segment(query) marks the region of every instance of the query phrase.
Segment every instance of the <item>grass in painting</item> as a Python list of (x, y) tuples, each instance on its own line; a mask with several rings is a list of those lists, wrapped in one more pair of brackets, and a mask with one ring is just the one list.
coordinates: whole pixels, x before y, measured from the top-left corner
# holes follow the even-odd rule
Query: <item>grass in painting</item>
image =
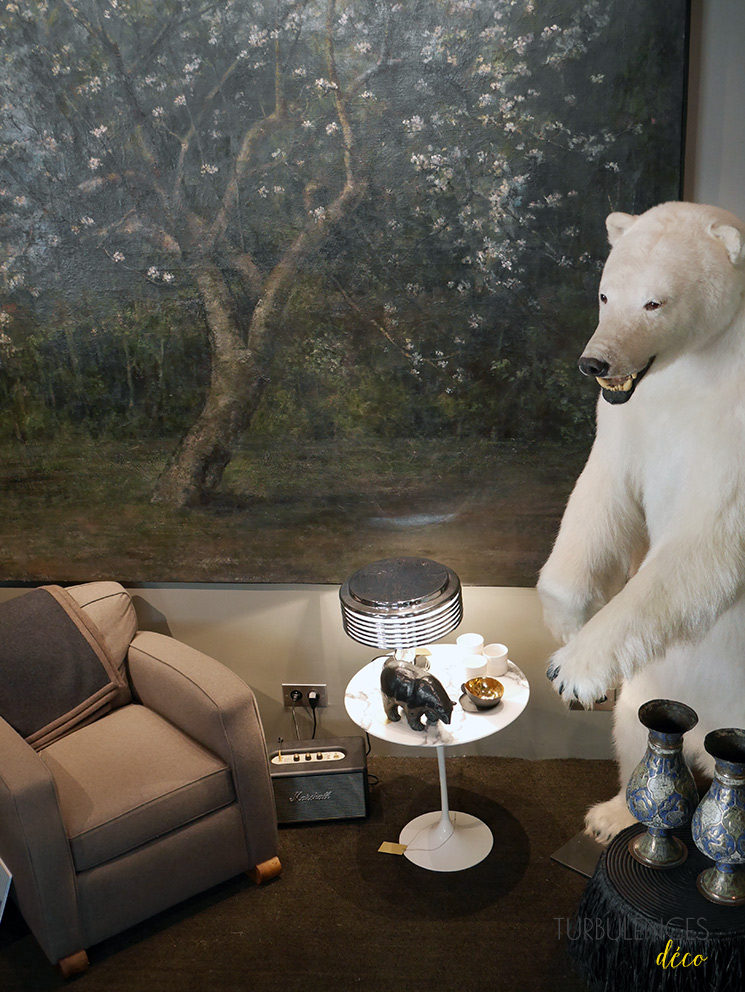
[(97, 441), (70, 433), (49, 445), (6, 443), (1, 450), (0, 477), (4, 511), (0, 523), (0, 570), (6, 582), (79, 581), (110, 577), (129, 583), (148, 581), (243, 582), (339, 582), (363, 562), (398, 554), (422, 554), (445, 561), (469, 584), (531, 585), (548, 553), (566, 499), (587, 451), (556, 446), (519, 447), (470, 439), (460, 441), (418, 440), (287, 442), (268, 450), (265, 445), (244, 445), (226, 471), (223, 493), (206, 505), (179, 511), (150, 502), (150, 494), (173, 442)]

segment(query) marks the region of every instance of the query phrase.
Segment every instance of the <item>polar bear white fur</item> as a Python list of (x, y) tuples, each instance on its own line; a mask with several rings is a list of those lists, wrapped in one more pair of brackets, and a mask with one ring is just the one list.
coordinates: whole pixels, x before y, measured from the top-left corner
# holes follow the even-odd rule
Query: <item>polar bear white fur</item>
[(710, 775), (714, 764), (702, 747), (705, 734), (719, 727), (745, 727), (745, 224), (728, 212), (699, 204), (665, 203), (637, 217), (613, 212), (606, 221), (611, 248), (600, 283), (599, 323), (579, 362), (582, 372), (598, 376), (602, 391), (598, 401), (596, 437), (589, 457), (568, 502), (553, 550), (540, 575), (538, 586), (548, 627), (564, 644), (550, 659), (547, 674), (565, 701), (575, 697), (588, 706), (613, 686), (623, 685), (614, 715), (614, 740), (621, 790), (615, 797), (588, 810), (586, 830), (603, 842), (634, 821), (625, 804), (625, 785), (646, 748), (646, 732), (636, 716), (640, 704), (652, 698), (675, 698), (695, 708), (700, 722), (684, 739), (688, 761)]

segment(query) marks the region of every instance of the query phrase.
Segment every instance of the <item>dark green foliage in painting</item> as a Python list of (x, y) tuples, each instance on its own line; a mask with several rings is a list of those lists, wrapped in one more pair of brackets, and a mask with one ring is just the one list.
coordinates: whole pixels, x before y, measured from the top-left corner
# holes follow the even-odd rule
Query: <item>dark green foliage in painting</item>
[(170, 300), (156, 306), (126, 300), (118, 310), (102, 309), (84, 295), (75, 316), (61, 309), (44, 322), (17, 315), (0, 370), (0, 396), (9, 415), (1, 420), (0, 431), (5, 437), (14, 436), (23, 441), (54, 437), (54, 432), (65, 425), (85, 429), (92, 436), (124, 437), (173, 435), (183, 431), (197, 414), (199, 401), (207, 385), (209, 362), (200, 310), (193, 302)]
[[(679, 179), (680, 79), (683, 3), (672, 17), (647, 3), (436, 2), (331, 5), (336, 63), (355, 140), (355, 169), (366, 191), (299, 266), (263, 359), (272, 369), (260, 422), (267, 431), (310, 425), (313, 435), (382, 430), (486, 433), (497, 437), (582, 434), (587, 428), (589, 398), (569, 369), (591, 327), (598, 263), (605, 254), (602, 218), (609, 209), (639, 210), (676, 194)], [(5, 225), (16, 238), (5, 249), (6, 314), (22, 311), (26, 329), (7, 327), (6, 354), (2, 397), (9, 408), (18, 403), (18, 381), (35, 411), (26, 428), (64, 418), (97, 423), (97, 429), (184, 432), (208, 378), (206, 353), (199, 341), (200, 303), (183, 243), (190, 216), (215, 223), (247, 141), (254, 157), (212, 256), (227, 279), (244, 336), (266, 279), (309, 218), (322, 218), (343, 180), (343, 131), (325, 58), (327, 4), (233, 2), (211, 12), (191, 4), (8, 3), (1, 26), (14, 51), (3, 58), (6, 83), (4, 182)], [(265, 119), (281, 99), (286, 113), (252, 140), (245, 125)], [(106, 294), (94, 317), (85, 298), (93, 287)], [(229, 257), (243, 252), (257, 269), (249, 273)]]

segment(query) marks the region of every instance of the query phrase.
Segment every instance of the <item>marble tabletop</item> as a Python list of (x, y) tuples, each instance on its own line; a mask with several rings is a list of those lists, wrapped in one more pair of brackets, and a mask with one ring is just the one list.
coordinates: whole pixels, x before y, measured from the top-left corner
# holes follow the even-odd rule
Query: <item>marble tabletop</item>
[[(380, 678), (384, 657), (376, 658), (358, 671), (348, 684), (345, 695), (345, 706), (348, 714), (355, 723), (373, 736), (391, 743), (419, 747), (452, 746), (470, 743), (482, 739), (503, 729), (515, 720), (526, 707), (530, 692), (528, 680), (522, 671), (510, 660), (507, 673), (498, 677), (504, 688), (504, 695), (497, 706), (489, 710), (471, 711), (464, 708), (460, 701), (462, 695), (461, 686), (466, 679), (463, 649), (453, 644), (436, 644), (427, 646), (430, 653), (430, 671), (443, 685), (454, 704), (450, 724), (438, 723), (421, 732), (411, 729), (403, 716), (399, 722), (389, 721), (385, 715), (380, 686)], [(471, 707), (466, 697), (466, 706)]]

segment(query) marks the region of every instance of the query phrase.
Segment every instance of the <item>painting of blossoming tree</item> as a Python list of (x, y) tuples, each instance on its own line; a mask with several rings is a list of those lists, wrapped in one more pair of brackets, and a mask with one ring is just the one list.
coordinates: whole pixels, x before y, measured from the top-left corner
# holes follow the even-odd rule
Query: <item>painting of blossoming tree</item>
[(636, 212), (680, 194), (687, 17), (684, 0), (276, 0), (14, 0), (0, 10), (0, 581), (8, 583), (116, 578), (122, 581), (338, 582), (368, 559), (418, 553), (448, 562), (466, 583), (530, 585), (547, 554), (566, 497), (591, 442), (596, 389), (576, 372), (576, 359), (594, 327), (598, 276), (605, 256), (604, 217), (612, 210)]

